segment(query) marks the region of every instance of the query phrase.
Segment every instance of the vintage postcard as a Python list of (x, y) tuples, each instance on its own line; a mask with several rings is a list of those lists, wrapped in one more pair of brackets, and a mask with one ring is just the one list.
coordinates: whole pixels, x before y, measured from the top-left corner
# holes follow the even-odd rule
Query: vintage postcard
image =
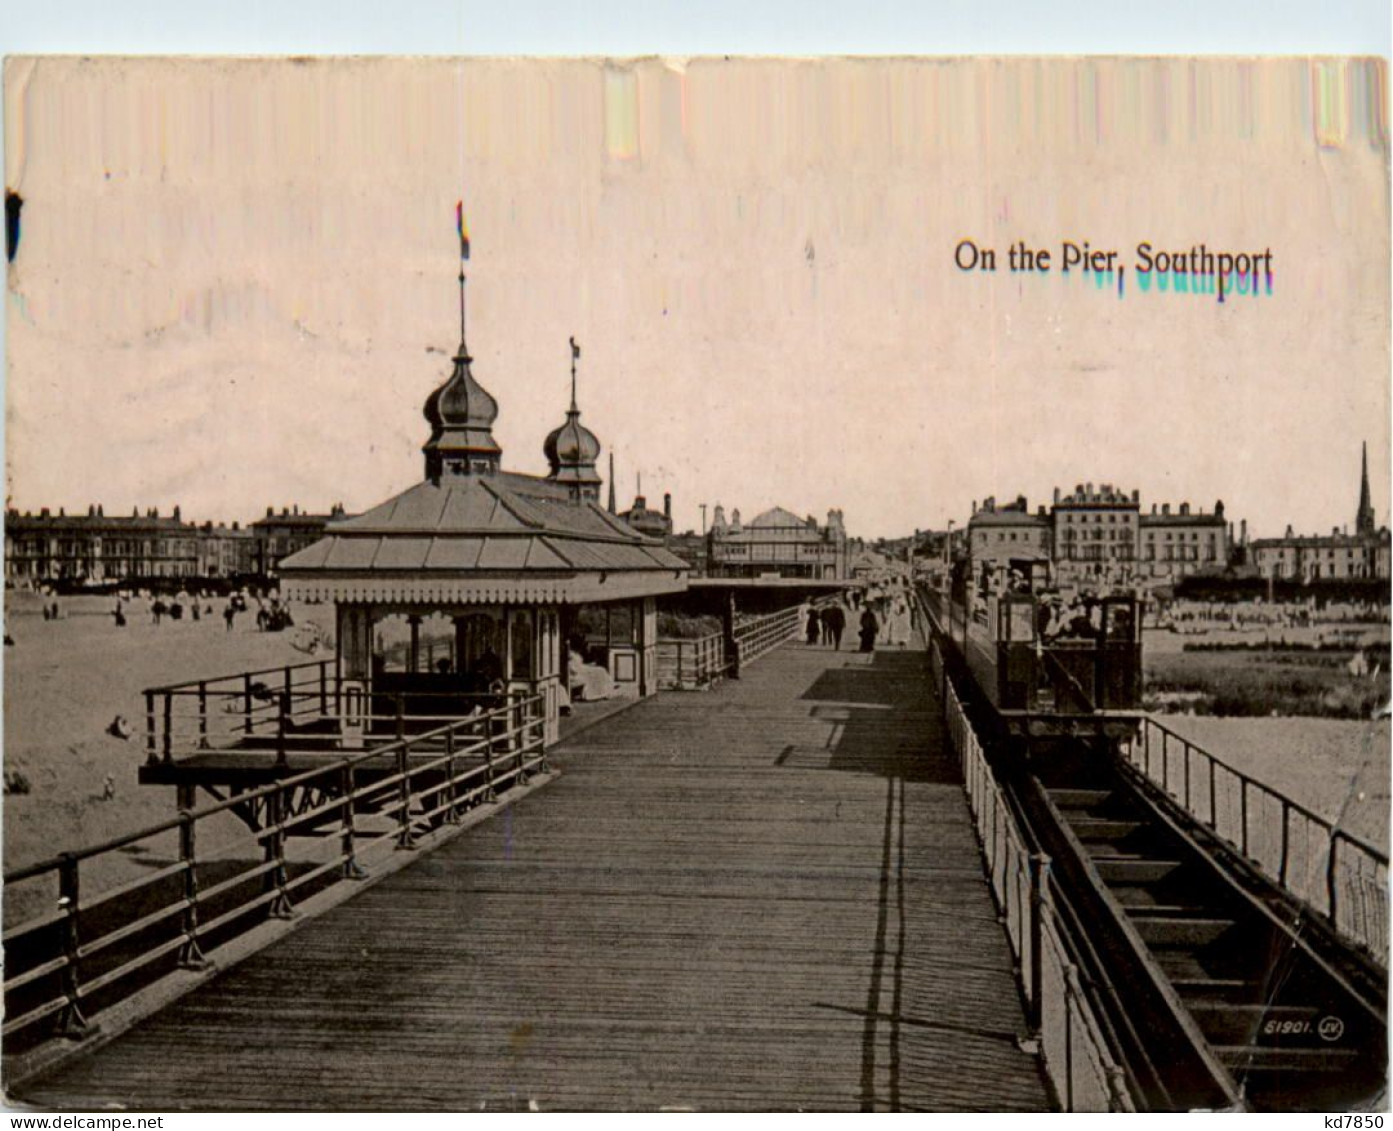
[(56, 1111), (396, 1110), (1384, 1111), (1387, 1107), (1390, 610), (1390, 176), (1387, 62), (1360, 58), (10, 58), (4, 62), (6, 385), (3, 1088), (9, 1105)]

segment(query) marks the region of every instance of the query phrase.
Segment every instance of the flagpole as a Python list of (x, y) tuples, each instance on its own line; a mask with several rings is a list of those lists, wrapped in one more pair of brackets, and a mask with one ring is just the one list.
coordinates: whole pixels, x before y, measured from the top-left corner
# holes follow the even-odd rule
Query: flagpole
[(469, 351), (465, 347), (465, 326), (464, 303), (464, 286), (465, 282), (464, 271), (464, 260), (460, 259), (460, 351), (462, 355)]

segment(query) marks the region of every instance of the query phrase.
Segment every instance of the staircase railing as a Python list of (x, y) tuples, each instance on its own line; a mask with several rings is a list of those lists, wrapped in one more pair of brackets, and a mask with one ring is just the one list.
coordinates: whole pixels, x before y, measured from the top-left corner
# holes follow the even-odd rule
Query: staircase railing
[(1127, 765), (1274, 883), (1327, 922), (1337, 935), (1386, 969), (1389, 946), (1388, 905), (1389, 857), (1305, 806), (1225, 762), (1151, 716), (1143, 716), (1136, 737), (1122, 745), (1121, 755)]

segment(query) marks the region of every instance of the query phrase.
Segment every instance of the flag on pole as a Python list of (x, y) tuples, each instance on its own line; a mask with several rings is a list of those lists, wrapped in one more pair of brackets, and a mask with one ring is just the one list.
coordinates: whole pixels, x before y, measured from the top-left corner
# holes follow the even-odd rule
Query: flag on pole
[(569, 339), (573, 361), (581, 358), (581, 350), (573, 336)]
[(456, 207), (457, 229), (460, 241), (460, 251), (461, 259), (467, 261), (470, 257), (470, 240), (467, 223), (464, 215), (462, 201), (458, 201)]

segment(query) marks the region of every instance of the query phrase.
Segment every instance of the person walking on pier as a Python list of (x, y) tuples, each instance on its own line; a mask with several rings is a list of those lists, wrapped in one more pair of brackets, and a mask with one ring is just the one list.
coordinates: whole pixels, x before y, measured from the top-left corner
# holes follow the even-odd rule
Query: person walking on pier
[(806, 632), (806, 641), (809, 646), (814, 646), (819, 643), (821, 635), (821, 618), (817, 609), (810, 606), (807, 611)]
[(879, 627), (879, 622), (869, 604), (864, 609), (860, 622), (860, 651), (864, 653), (874, 653), (876, 637)]
[(842, 636), (846, 626), (846, 613), (838, 601), (826, 609), (821, 616), (824, 629), (824, 642), (827, 642), (826, 638), (830, 633), (830, 641), (836, 650), (840, 650)]

